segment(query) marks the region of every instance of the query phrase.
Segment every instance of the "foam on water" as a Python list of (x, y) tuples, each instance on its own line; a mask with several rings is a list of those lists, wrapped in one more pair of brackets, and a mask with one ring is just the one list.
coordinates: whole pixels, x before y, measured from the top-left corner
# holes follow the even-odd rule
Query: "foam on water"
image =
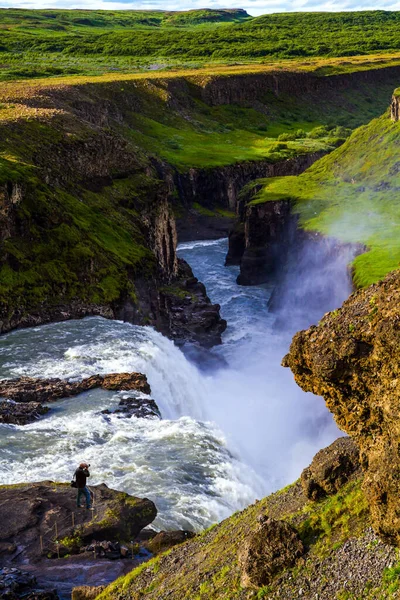
[(91, 317), (82, 321), (72, 321), (14, 332), (3, 337), (0, 347), (0, 377), (32, 376), (77, 379), (99, 373), (138, 371), (146, 373), (152, 388), (152, 397), (156, 399), (164, 417), (163, 421), (122, 418), (116, 415), (104, 415), (100, 411), (117, 405), (123, 393), (113, 393), (102, 390), (93, 390), (77, 397), (58, 402), (51, 406), (52, 410), (46, 418), (24, 427), (0, 426), (0, 483), (8, 483), (49, 479), (68, 481), (77, 463), (84, 458), (93, 465), (93, 483), (105, 481), (109, 486), (153, 499), (160, 513), (154, 525), (164, 528), (182, 527), (198, 530), (231, 514), (234, 510), (247, 504), (263, 491), (262, 480), (238, 458), (215, 423), (204, 421), (205, 408), (204, 399), (207, 394), (208, 381), (172, 342), (152, 329)]
[(269, 313), (267, 302), (272, 290), (266, 286), (244, 288), (236, 285), (237, 267), (223, 267), (227, 245), (226, 240), (183, 243), (179, 251), (190, 263), (195, 273), (206, 285), (209, 296), (221, 305), (222, 316), (229, 322), (223, 345), (212, 351), (223, 358), (216, 371), (205, 373), (198, 370), (172, 342), (150, 328), (96, 318), (53, 324), (31, 329), (15, 331), (0, 338), (0, 377), (36, 376), (78, 379), (98, 373), (138, 371), (146, 374), (152, 389), (152, 396), (160, 407), (164, 420), (128, 419), (100, 413), (104, 409), (116, 406), (122, 394), (96, 390), (52, 404), (50, 414), (38, 422), (22, 427), (0, 425), (0, 483), (51, 479), (68, 481), (77, 463), (83, 459), (92, 463), (93, 483), (104, 481), (111, 487), (153, 499), (160, 511), (155, 525), (165, 528), (202, 528), (227, 516), (270, 491), (293, 481), (318, 449), (332, 441), (339, 434), (322, 400), (301, 391), (295, 384), (290, 371), (281, 367), (280, 362), (289, 345), (290, 335), (277, 334), (274, 329), (274, 316)]

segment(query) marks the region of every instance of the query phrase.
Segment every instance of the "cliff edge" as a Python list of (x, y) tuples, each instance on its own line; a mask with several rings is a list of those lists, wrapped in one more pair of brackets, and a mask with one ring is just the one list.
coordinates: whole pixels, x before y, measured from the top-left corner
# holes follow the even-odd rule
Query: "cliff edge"
[(360, 448), (362, 467), (365, 475), (363, 487), (370, 506), (373, 526), (383, 539), (398, 545), (400, 541), (400, 421), (398, 416), (400, 412), (400, 317), (399, 313), (400, 291), (400, 271), (391, 272), (383, 281), (352, 294), (340, 309), (325, 315), (319, 324), (296, 334), (283, 364), (293, 371), (297, 384), (304, 390), (323, 396), (339, 427), (353, 438)]

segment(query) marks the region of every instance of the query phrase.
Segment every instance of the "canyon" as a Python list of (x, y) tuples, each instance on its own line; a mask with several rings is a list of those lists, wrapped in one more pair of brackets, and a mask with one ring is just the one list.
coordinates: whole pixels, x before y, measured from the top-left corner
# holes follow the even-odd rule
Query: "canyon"
[[(307, 181), (322, 165), (341, 164), (356, 136), (337, 147), (289, 148), (295, 155), (270, 154), (255, 160), (224, 160), (228, 164), (183, 166), (178, 155), (184, 141), (159, 134), (148, 123), (151, 111), (159, 111), (159, 127), (184, 122), (203, 131), (200, 115), (207, 113), (208, 125), (228, 132), (242, 119), (282, 123), (280, 110), (291, 112), (295, 103), (310, 119), (323, 105), (329, 118), (356, 119), (360, 98), (367, 95), (377, 118), (389, 102), (400, 68), (395, 67), (322, 77), (306, 73), (274, 73), (227, 76), (196, 75), (68, 84), (53, 83), (7, 84), (1, 94), (7, 116), (0, 123), (9, 151), (0, 164), (0, 232), (1, 254), (0, 330), (15, 355), (15, 364), (1, 360), (2, 376), (21, 377), (11, 385), (0, 382), (5, 396), (37, 405), (37, 392), (66, 398), (84, 390), (86, 395), (63, 402), (27, 432), (34, 448), (41, 436), (41, 427), (60, 427), (76, 454), (81, 451), (82, 429), (75, 436), (67, 428), (74, 412), (91, 421), (88, 451), (100, 453), (102, 445), (123, 439), (113, 460), (120, 485), (126, 485), (125, 448), (145, 439), (155, 456), (165, 442), (164, 454), (183, 454), (198, 478), (193, 485), (210, 488), (210, 498), (218, 495), (209, 475), (199, 478), (210, 467), (196, 462), (205, 455), (217, 472), (226, 486), (239, 482), (243, 498), (252, 497), (253, 504), (192, 539), (168, 553), (159, 555), (105, 589), (79, 591), (103, 599), (153, 597), (195, 598), (312, 597), (330, 598), (339, 593), (361, 594), (366, 580), (382, 599), (391, 585), (387, 573), (397, 573), (398, 518), (397, 377), (397, 273), (350, 296), (341, 309), (337, 308), (357, 282), (354, 274), (358, 259), (369, 255), (366, 240), (305, 226), (299, 198), (285, 192), (263, 197), (280, 180)], [(259, 287), (260, 302), (274, 317), (274, 329), (250, 328), (250, 338), (274, 341), (278, 353), (296, 328), (304, 330), (296, 334), (285, 361), (302, 390), (323, 396), (341, 429), (357, 442), (340, 441), (318, 455), (296, 483), (254, 503), (259, 476), (203, 417), (226, 412), (242, 389), (237, 386), (215, 413), (208, 412), (215, 398), (193, 362), (201, 362), (217, 380), (238, 370), (238, 350), (224, 354), (219, 350), (227, 325), (221, 308), (181, 254), (192, 252), (199, 235), (223, 255), (218, 239), (229, 234), (229, 248), (225, 259), (241, 286)], [(111, 361), (135, 379), (131, 387), (148, 396), (147, 370), (163, 419), (137, 419), (142, 438), (110, 407), (124, 401), (121, 380), (107, 385), (105, 368)], [(192, 475), (178, 465), (165, 501), (159, 487), (147, 524), (155, 518), (159, 500), (163, 520)], [(312, 405), (316, 420), (308, 422), (330, 442), (333, 430), (326, 413)], [(181, 503), (179, 521), (204, 530), (205, 517), (200, 509), (189, 523), (187, 506)], [(136, 485), (149, 486), (146, 463), (135, 465)], [(158, 331), (179, 346), (198, 347), (192, 364)], [(157, 484), (164, 487), (165, 457), (158, 456)], [(231, 125), (217, 119), (220, 108), (232, 110)], [(398, 123), (399, 107), (396, 93), (391, 106), (392, 123)], [(15, 490), (1, 485), (0, 492), (12, 506)], [(314, 447), (322, 438), (310, 434), (298, 442)], [(96, 458), (104, 473), (110, 474), (107, 453)], [(244, 432), (252, 409), (250, 401), (241, 417)], [(27, 452), (22, 437), (14, 440), (16, 451)], [(270, 369), (277, 356), (261, 355)], [(56, 446), (60, 455), (66, 448), (61, 434)], [(255, 396), (258, 371), (250, 371)], [(71, 463), (63, 462), (56, 473), (65, 474)], [(256, 365), (254, 346), (245, 346)], [(37, 365), (27, 359), (34, 351), (38, 355)], [(33, 456), (28, 457), (32, 468), (39, 468)], [(210, 407), (197, 402), (209, 396)], [(40, 325), (47, 325), (42, 343)], [(33, 326), (31, 338), (22, 331)], [(176, 363), (161, 363), (168, 355)], [(26, 378), (24, 368), (37, 377)], [(230, 336), (239, 336), (240, 326)]]

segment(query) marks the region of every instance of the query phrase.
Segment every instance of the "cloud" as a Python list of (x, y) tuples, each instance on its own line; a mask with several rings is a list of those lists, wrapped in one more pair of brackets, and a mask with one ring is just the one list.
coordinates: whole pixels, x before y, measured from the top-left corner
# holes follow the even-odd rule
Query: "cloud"
[[(184, 0), (180, 2), (176, 0), (142, 0), (137, 2), (129, 0), (0, 0), (0, 8), (48, 8), (71, 9), (75, 8), (88, 9), (117, 10), (121, 9), (138, 10), (185, 10), (208, 7), (213, 8), (232, 8), (232, 2), (221, 0)], [(250, 14), (255, 16), (275, 12), (310, 11), (325, 11), (376, 10), (400, 10), (400, 1), (384, 0), (261, 0), (244, 0), (238, 3), (238, 7), (243, 8)]]

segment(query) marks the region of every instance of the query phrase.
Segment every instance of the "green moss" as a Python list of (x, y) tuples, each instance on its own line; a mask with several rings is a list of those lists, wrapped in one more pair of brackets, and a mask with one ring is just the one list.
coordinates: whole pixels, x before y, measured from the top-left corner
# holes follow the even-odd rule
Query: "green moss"
[(353, 263), (354, 279), (357, 286), (366, 286), (380, 279), (391, 270), (398, 268), (400, 261), (400, 247), (397, 224), (400, 217), (400, 209), (397, 190), (400, 183), (400, 171), (395, 160), (400, 132), (400, 123), (393, 122), (385, 115), (356, 130), (346, 143), (328, 156), (322, 158), (303, 174), (296, 177), (284, 177), (265, 180), (263, 187), (252, 201), (253, 204), (284, 198), (292, 200), (295, 212), (299, 214), (301, 225), (304, 229), (318, 231), (343, 241), (365, 245), (369, 251), (356, 257)]
[(66, 550), (70, 552), (75, 551), (82, 547), (83, 543), (82, 539), (77, 532), (71, 536), (67, 536), (62, 538), (58, 540), (59, 544)]
[(368, 504), (361, 488), (361, 481), (348, 483), (339, 493), (311, 506), (305, 507), (304, 512), (311, 512), (298, 528), (300, 537), (306, 546), (312, 546), (312, 552), (321, 556), (325, 556), (342, 545), (349, 538), (361, 533), (365, 528), (369, 520)]

